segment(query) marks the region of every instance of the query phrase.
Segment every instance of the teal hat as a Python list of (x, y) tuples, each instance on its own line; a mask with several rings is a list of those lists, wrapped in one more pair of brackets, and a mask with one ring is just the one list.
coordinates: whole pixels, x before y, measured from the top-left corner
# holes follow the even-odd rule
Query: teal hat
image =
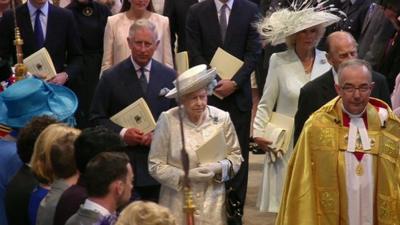
[(70, 125), (75, 125), (75, 121), (73, 115), (77, 108), (78, 104), (77, 98), (73, 91), (63, 86), (46, 83), (46, 82), (36, 78), (28, 78), (17, 82), (9, 87), (0, 94), (0, 123), (15, 128), (22, 128), (33, 118), (31, 117), (46, 115), (51, 116), (58, 120), (69, 124)]

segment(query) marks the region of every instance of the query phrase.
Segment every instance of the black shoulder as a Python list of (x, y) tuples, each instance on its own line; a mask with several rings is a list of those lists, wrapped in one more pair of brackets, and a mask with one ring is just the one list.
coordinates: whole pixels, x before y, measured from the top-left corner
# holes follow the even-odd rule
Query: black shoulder
[(110, 17), (111, 13), (110, 9), (106, 6), (97, 2), (93, 1), (93, 6), (98, 9), (99, 12), (103, 15), (109, 15)]
[(381, 82), (386, 81), (386, 77), (380, 73), (375, 71), (372, 71), (372, 79), (375, 83), (377, 82)]
[(157, 61), (153, 59), (152, 62), (153, 64), (154, 62), (154, 66), (158, 68), (159, 71), (162, 71), (162, 75), (165, 76), (166, 76), (170, 79), (175, 79), (177, 74), (176, 71)]

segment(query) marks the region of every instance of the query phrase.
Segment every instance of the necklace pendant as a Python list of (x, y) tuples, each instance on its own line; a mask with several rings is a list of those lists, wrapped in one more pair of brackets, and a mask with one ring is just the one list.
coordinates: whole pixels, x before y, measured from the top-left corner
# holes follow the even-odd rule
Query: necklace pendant
[(355, 171), (357, 176), (362, 176), (364, 173), (364, 169), (361, 163), (359, 163), (356, 167)]

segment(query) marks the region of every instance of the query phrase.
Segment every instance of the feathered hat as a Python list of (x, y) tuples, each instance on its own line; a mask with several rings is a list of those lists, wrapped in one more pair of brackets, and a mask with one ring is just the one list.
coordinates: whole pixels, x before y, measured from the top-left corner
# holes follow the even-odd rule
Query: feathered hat
[(298, 32), (311, 27), (319, 25), (326, 27), (334, 23), (338, 22), (341, 18), (333, 13), (339, 14), (343, 16), (346, 15), (331, 4), (327, 5), (329, 0), (322, 1), (320, 0), (294, 0), (289, 8), (279, 9), (263, 18), (257, 25), (258, 32), (261, 34), (262, 39), (273, 45), (284, 43), (286, 38)]

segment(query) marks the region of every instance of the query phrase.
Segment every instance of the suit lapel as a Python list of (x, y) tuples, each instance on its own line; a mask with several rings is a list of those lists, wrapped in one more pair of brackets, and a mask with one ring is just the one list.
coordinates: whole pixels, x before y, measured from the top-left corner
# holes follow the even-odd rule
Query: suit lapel
[(47, 40), (51, 40), (53, 33), (56, 33), (52, 30), (57, 26), (57, 20), (56, 16), (54, 12), (54, 7), (53, 5), (49, 3), (47, 27), (46, 30), (46, 36), (44, 42), (46, 45), (47, 41)]
[(148, 90), (146, 95), (148, 98), (149, 99), (153, 99), (158, 97), (159, 91), (163, 87), (159, 87), (162, 83), (160, 79), (161, 78), (156, 76), (160, 74), (160, 72), (158, 72), (159, 68), (159, 64), (158, 66), (154, 59), (151, 66), (150, 77), (148, 86)]
[(379, 10), (375, 7), (377, 7), (377, 4), (376, 6), (374, 2), (370, 7), (364, 20), (361, 31), (361, 34), (364, 34), (365, 31), (369, 25), (371, 21), (371, 19), (376, 10)]
[(140, 85), (138, 77), (135, 69), (131, 61), (130, 57), (124, 61), (124, 67), (122, 71), (128, 71), (125, 73), (121, 74), (121, 81), (120, 81), (123, 87), (125, 87), (126, 95), (130, 102), (132, 102), (137, 99), (145, 96)]
[(324, 55), (326, 53), (317, 50), (316, 48), (315, 51), (315, 57), (314, 61), (311, 75), (310, 80), (312, 80), (316, 78), (327, 71), (329, 67), (327, 63), (328, 63)]
[[(27, 4), (26, 2), (22, 8), (20, 13), (18, 13), (18, 18), (20, 18), (18, 21), (19, 26), (21, 31), (22, 37), (26, 46), (29, 46), (28, 42), (36, 43), (35, 42), (35, 38), (31, 20), (29, 10)], [(23, 52), (26, 54), (27, 54), (27, 52)], [(31, 46), (35, 46), (37, 45), (33, 45)], [(27, 56), (29, 55), (25, 55), (25, 57)]]
[(327, 102), (333, 99), (333, 98), (337, 96), (336, 89), (335, 91), (334, 84), (335, 84), (334, 81), (332, 69), (326, 73), (322, 76), (326, 76), (322, 85), (322, 89), (324, 93), (321, 95), (325, 98), (326, 102)]
[(364, 0), (358, 0), (353, 4), (351, 4), (350, 0), (348, 0), (348, 9), (346, 13), (348, 17), (350, 15), (354, 12), (357, 11), (360, 7), (360, 6)]
[(233, 34), (231, 34), (231, 33), (233, 29), (237, 29), (237, 26), (242, 23), (240, 23), (241, 12), (240, 5), (240, 0), (235, 0), (232, 6), (228, 22), (227, 32), (226, 30), (225, 40), (223, 41), (223, 45), (225, 46), (229, 46), (229, 43), (232, 38)]
[[(216, 34), (216, 38), (217, 36), (218, 38), (217, 42), (220, 47), (222, 44), (222, 40), (220, 28), (219, 23), (218, 15), (217, 11), (216, 6), (213, 0), (208, 0), (208, 1), (204, 3), (207, 4), (203, 13), (204, 13), (203, 17), (205, 20), (206, 24), (210, 24), (207, 27), (208, 30), (206, 31), (209, 32), (211, 34)], [(211, 25), (213, 24), (216, 24), (216, 26)]]
[(294, 50), (295, 49), (288, 49), (286, 55), (284, 55), (285, 59), (284, 60), (286, 63), (287, 69), (293, 71), (291, 72), (293, 75), (293, 81), (296, 80), (303, 80), (305, 76), (304, 69), (304, 68), (300, 60)]

